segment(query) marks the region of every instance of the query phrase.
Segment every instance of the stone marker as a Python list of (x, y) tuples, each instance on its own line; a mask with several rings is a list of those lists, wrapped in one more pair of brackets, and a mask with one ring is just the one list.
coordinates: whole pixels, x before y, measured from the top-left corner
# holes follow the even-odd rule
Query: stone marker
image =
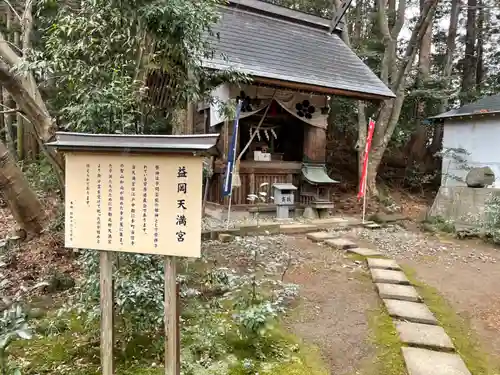
[(369, 267), (372, 268), (387, 269), (396, 270), (400, 270), (401, 268), (400, 267), (394, 260), (390, 259), (378, 259), (374, 258), (376, 259), (368, 259), (367, 262)]
[(332, 239), (329, 239), (325, 241), (325, 243), (339, 250), (345, 250), (355, 248), (357, 248), (357, 245), (355, 243), (348, 239), (342, 238), (336, 238)]
[(441, 352), (424, 349), (408, 347), (403, 347), (402, 352), (409, 375), (472, 375), (459, 355), (455, 354)]
[(378, 257), (382, 256), (382, 254), (375, 250), (366, 248), (360, 248), (354, 247), (356, 248), (352, 248), (345, 250), (349, 253), (351, 253), (359, 255), (365, 257)]
[(370, 271), (372, 276), (373, 282), (378, 283), (400, 284), (409, 285), (410, 283), (405, 274), (401, 271), (390, 270), (371, 268)]
[(407, 301), (414, 302), (420, 302), (421, 298), (414, 287), (409, 285), (388, 284), (384, 283), (378, 283), (376, 284), (380, 298), (385, 299), (391, 299)]
[(320, 242), (325, 240), (334, 238), (335, 236), (335, 234), (334, 233), (326, 232), (312, 232), (314, 233), (309, 233), (307, 234), (307, 238), (314, 242)]
[(387, 309), (390, 316), (394, 318), (398, 318), (407, 321), (419, 323), (436, 325), (437, 321), (432, 313), (425, 304), (399, 300), (383, 299), (385, 305)]
[(424, 346), (428, 348), (432, 348), (449, 350), (453, 350), (454, 346), (451, 340), (442, 327), (438, 326), (423, 324), (399, 321), (396, 321), (395, 324), (401, 341), (406, 344), (413, 346)]

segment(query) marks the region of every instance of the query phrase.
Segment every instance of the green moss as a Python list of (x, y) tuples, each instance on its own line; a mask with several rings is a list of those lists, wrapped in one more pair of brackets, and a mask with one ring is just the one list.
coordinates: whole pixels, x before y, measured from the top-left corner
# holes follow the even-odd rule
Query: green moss
[(281, 329), (277, 329), (273, 332), (274, 340), (281, 341), (289, 347), (293, 349), (283, 354), (285, 358), (282, 362), (273, 362), (269, 363), (265, 361), (258, 363), (255, 369), (251, 370), (245, 369), (241, 363), (231, 369), (228, 375), (247, 375), (257, 373), (265, 375), (328, 375), (331, 373), (326, 368), (321, 357), (319, 350), (315, 347), (304, 343), (295, 336), (288, 333)]
[[(91, 375), (99, 372), (100, 356), (98, 327), (88, 327), (75, 314), (57, 318), (51, 314), (37, 323), (38, 334), (34, 339), (17, 341), (10, 348), (11, 357), (16, 363), (23, 364), (23, 374), (55, 375), (69, 372), (73, 375)], [(265, 337), (240, 336), (231, 330), (227, 335), (221, 337), (228, 352), (235, 356), (240, 364), (246, 358), (251, 359), (259, 369), (272, 364), (272, 375), (326, 375), (321, 359), (314, 349), (305, 345), (294, 336), (289, 334), (279, 322), (274, 322), (273, 327)], [(126, 375), (153, 375), (163, 373), (163, 340), (161, 336), (134, 336), (125, 345), (118, 330), (117, 333), (114, 356), (118, 373)], [(247, 375), (248, 370), (240, 366), (232, 369), (231, 375)], [(214, 357), (226, 351), (222, 350), (214, 352)], [(189, 343), (183, 342), (184, 347), (189, 347)], [(56, 328), (52, 322), (57, 322)]]
[(461, 356), (465, 362), (468, 368), (473, 375), (496, 375), (500, 373), (500, 361), (492, 358), (482, 349), (478, 338), (474, 332), (469, 321), (457, 314), (451, 306), (441, 295), (437, 289), (430, 286), (417, 280), (415, 271), (407, 267), (403, 267), (408, 278), (417, 288), (419, 293), (429, 308), (434, 313), (440, 324), (451, 338), (457, 351)]
[(369, 362), (361, 372), (364, 375), (403, 375), (407, 374), (403, 358), (401, 352), (401, 343), (391, 318), (385, 310), (385, 308), (380, 304), (380, 308), (369, 315), (369, 323), (371, 330), (371, 339), (376, 349), (375, 358)]
[(277, 367), (273, 368), (272, 373), (274, 375), (329, 375), (329, 371), (326, 370), (320, 367), (317, 368), (306, 363), (289, 363), (281, 365)]

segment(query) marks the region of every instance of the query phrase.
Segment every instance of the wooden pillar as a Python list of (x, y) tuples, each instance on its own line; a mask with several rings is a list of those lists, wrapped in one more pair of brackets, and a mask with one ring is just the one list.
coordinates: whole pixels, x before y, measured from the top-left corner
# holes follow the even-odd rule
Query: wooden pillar
[(309, 125), (304, 126), (304, 152), (305, 160), (312, 162), (319, 162), (324, 163), (326, 160), (326, 129), (321, 128)]
[(226, 120), (223, 125), (223, 154), (222, 156), (223, 160), (227, 161), (227, 157), (229, 148), (229, 142), (230, 136), (229, 132), (230, 132), (229, 126), (229, 122), (230, 121)]
[(113, 322), (114, 311), (113, 300), (113, 289), (112, 270), (113, 266), (112, 259), (112, 253), (108, 251), (100, 251), (100, 295), (101, 317), (101, 357), (102, 375), (114, 375), (113, 354), (114, 337)]
[(194, 134), (194, 128), (195, 108), (195, 104), (189, 101), (187, 105), (186, 116), (185, 133), (183, 134)]
[(178, 302), (178, 291), (176, 283), (176, 268), (175, 257), (166, 255), (164, 263), (164, 314), (165, 336), (165, 375), (179, 375), (180, 366), (179, 361), (179, 351), (178, 347), (179, 343)]
[(256, 194), (255, 178), (255, 174), (253, 170), (252, 171), (250, 175), (249, 182), (249, 188), (250, 194)]

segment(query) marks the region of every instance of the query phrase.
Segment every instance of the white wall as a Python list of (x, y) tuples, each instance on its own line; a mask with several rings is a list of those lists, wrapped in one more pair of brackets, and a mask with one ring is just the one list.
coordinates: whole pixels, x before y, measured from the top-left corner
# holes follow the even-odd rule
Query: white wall
[[(500, 116), (496, 117), (476, 117), (461, 119), (452, 119), (446, 120), (444, 124), (443, 147), (444, 153), (442, 171), (442, 186), (466, 186), (465, 179), (468, 172), (463, 166), (476, 167), (482, 167), (487, 166), (491, 168), (495, 174), (495, 182), (492, 187), (500, 188)], [(462, 148), (466, 150), (469, 155), (455, 154), (461, 158), (465, 159), (465, 163), (460, 163), (449, 149)], [(463, 182), (456, 179), (463, 179)]]

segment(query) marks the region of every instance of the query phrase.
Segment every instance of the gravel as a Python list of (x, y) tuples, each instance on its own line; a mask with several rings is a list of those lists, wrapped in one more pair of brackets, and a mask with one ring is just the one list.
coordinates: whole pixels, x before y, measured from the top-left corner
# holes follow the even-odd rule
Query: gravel
[(410, 231), (398, 225), (391, 225), (380, 229), (374, 230), (359, 227), (341, 231), (338, 231), (339, 235), (355, 238), (372, 245), (378, 250), (384, 254), (393, 257), (414, 260), (424, 257), (445, 257), (449, 264), (457, 261), (465, 263), (480, 261), (486, 263), (495, 263), (500, 260), (500, 256), (492, 248), (487, 245), (458, 240), (442, 242), (434, 235)]
[[(221, 220), (208, 216), (202, 219), (202, 230), (205, 231), (218, 229), (235, 228), (244, 225), (249, 225), (268, 224), (277, 223), (284, 224), (286, 222), (276, 220), (274, 217), (266, 216), (251, 216), (244, 219), (232, 219), (229, 221), (229, 225), (227, 225), (227, 220)], [(306, 221), (296, 218), (285, 221), (288, 223), (302, 223)]]

